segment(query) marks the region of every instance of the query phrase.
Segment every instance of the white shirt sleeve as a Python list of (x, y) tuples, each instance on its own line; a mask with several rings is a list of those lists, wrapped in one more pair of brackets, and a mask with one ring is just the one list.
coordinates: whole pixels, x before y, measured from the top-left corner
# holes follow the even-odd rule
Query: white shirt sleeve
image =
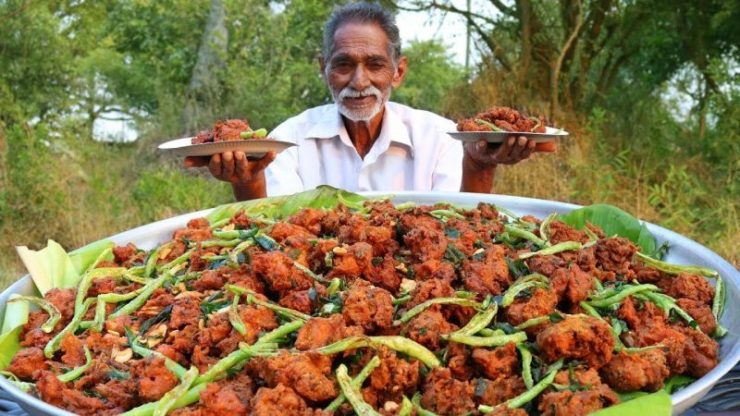
[(459, 192), (462, 184), (462, 170), (463, 150), (462, 143), (449, 136), (446, 132), (455, 130), (454, 122), (452, 127), (448, 126), (443, 126), (438, 134), (442, 135), (440, 150), (438, 156), (437, 162), (432, 174), (432, 190), (436, 191)]
[[(268, 196), (286, 195), (304, 191), (303, 182), (299, 174), (298, 146), (294, 146), (279, 153), (274, 161), (265, 169), (266, 179), (266, 191)], [(290, 125), (290, 119), (282, 123), (271, 132), (268, 136), (274, 139), (296, 143), (300, 140), (295, 134)]]

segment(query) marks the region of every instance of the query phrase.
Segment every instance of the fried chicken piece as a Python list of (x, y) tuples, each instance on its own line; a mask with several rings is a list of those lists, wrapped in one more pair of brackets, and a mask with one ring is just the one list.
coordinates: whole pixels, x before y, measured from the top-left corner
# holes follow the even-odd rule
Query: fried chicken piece
[(390, 328), (392, 325), (394, 308), (391, 295), (387, 290), (373, 286), (368, 282), (362, 279), (357, 279), (345, 294), (344, 303), (342, 313), (345, 319), (345, 322), (351, 325), (360, 325), (368, 334), (377, 329)]
[(316, 349), (331, 344), (349, 336), (362, 334), (362, 328), (355, 326), (347, 326), (344, 318), (342, 314), (334, 314), (327, 317), (313, 317), (307, 321), (305, 325), (298, 331), (295, 347), (299, 350), (303, 350)]
[(330, 357), (316, 352), (305, 352), (293, 354), (281, 349), (277, 356), (268, 358), (249, 361), (250, 368), (270, 386), (284, 385), (289, 387), (303, 398), (312, 402), (320, 402), (337, 397), (338, 389), (332, 378), (332, 362)]
[(461, 415), (475, 410), (476, 406), (473, 400), (474, 386), (468, 381), (461, 381), (453, 378), (449, 369), (443, 367), (433, 368), (427, 378), (424, 387), (424, 391), (421, 400), (422, 407), (440, 415)]
[(667, 295), (677, 299), (691, 299), (709, 305), (711, 304), (714, 296), (714, 289), (705, 278), (699, 276), (686, 273), (680, 273), (675, 276), (668, 276), (662, 279), (658, 280), (657, 284)]
[(518, 373), (519, 361), (515, 343), (509, 343), (503, 346), (495, 348), (474, 348), (472, 354), (472, 358), (479, 367), (484, 375), (491, 380), (495, 380), (501, 377), (508, 377)]
[(597, 369), (603, 366), (611, 360), (615, 342), (609, 325), (602, 320), (588, 316), (568, 316), (564, 320), (549, 326), (537, 335), (536, 340), (543, 358), (550, 363), (562, 358), (584, 360), (591, 367)]
[(622, 391), (628, 391), (645, 390), (653, 392), (658, 390), (663, 387), (664, 379), (668, 377), (670, 372), (666, 364), (666, 355), (661, 349), (656, 348), (636, 353), (629, 353), (621, 352), (613, 357), (611, 361), (601, 369), (601, 374), (608, 385), (617, 390)]
[(530, 319), (549, 314), (555, 311), (558, 301), (556, 293), (548, 289), (541, 288), (537, 288), (529, 298), (518, 298), (504, 310), (507, 321), (513, 325), (518, 325)]

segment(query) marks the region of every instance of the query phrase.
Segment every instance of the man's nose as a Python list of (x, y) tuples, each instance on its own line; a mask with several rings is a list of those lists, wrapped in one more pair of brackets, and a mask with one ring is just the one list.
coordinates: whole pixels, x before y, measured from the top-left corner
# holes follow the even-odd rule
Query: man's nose
[(351, 85), (354, 89), (358, 91), (362, 91), (366, 88), (370, 86), (370, 79), (368, 75), (367, 71), (363, 64), (359, 64), (355, 69), (353, 73), (351, 81)]

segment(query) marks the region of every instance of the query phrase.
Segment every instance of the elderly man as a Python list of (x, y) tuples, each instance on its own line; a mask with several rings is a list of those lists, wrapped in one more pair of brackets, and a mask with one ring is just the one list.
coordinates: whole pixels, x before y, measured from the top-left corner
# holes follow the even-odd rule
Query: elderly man
[(357, 3), (337, 8), (325, 25), (323, 52), (320, 62), (321, 71), (334, 99), (334, 103), (310, 109), (282, 123), (269, 136), (298, 144), (276, 156), (272, 152), (257, 160), (250, 160), (241, 152), (227, 152), (204, 160), (188, 159), (185, 166), (207, 166), (214, 177), (231, 183), (237, 200), (243, 200), (298, 192), (325, 184), (353, 191), (382, 190), (458, 191), (487, 193), (491, 191), (496, 168), (500, 164), (513, 164), (529, 157), (536, 144), (525, 137), (511, 137), (503, 144), (492, 150), (485, 142), (462, 144), (445, 133), (455, 130), (454, 122), (429, 112), (418, 110), (389, 101), (392, 89), (401, 86), (407, 67), (407, 58), (401, 55), (399, 32), (392, 14), (375, 4)]

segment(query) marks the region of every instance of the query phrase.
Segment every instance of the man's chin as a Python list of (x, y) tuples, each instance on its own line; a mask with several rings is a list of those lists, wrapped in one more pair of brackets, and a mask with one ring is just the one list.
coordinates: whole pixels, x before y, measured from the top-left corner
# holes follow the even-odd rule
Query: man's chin
[(353, 121), (360, 122), (365, 122), (369, 121), (377, 115), (381, 111), (382, 106), (378, 105), (374, 105), (369, 108), (357, 108), (359, 109), (350, 108), (342, 104), (341, 103), (338, 107), (340, 113), (347, 118)]

